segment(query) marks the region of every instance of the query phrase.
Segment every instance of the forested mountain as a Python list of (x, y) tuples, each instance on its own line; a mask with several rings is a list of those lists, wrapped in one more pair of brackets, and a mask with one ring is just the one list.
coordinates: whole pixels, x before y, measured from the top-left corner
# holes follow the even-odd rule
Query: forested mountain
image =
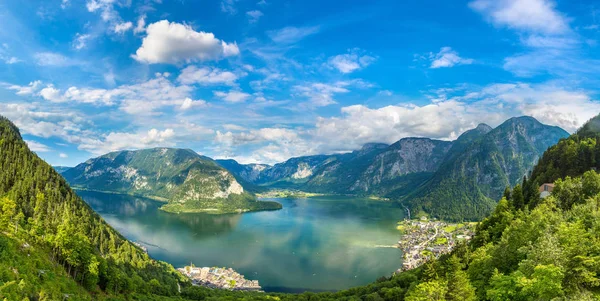
[(17, 128), (7, 119), (0, 117), (0, 257), (0, 295), (9, 300), (20, 300), (27, 298), (34, 300), (63, 300), (66, 294), (76, 294), (79, 300), (92, 299), (92, 294), (115, 293), (150, 292), (162, 295), (174, 295), (177, 291), (178, 282), (187, 283), (171, 266), (151, 259), (140, 249), (129, 242), (107, 224), (76, 195), (61, 176), (51, 167), (29, 150), (27, 144), (23, 141)]
[(232, 174), (209, 158), (201, 156), (189, 149), (155, 148), (133, 151), (123, 151), (113, 152), (87, 161), (62, 173), (66, 180), (72, 185), (77, 188), (132, 194), (169, 202), (161, 209), (173, 212), (201, 212), (222, 213), (280, 208), (279, 204), (271, 202), (260, 202), (252, 195), (245, 191)]
[(431, 179), (418, 189), (401, 200), (415, 211), (421, 210), (435, 216), (447, 219), (458, 219), (477, 220), (488, 214), (494, 207), (505, 188), (516, 184), (522, 180), (536, 163), (543, 153), (560, 139), (568, 136), (567, 132), (557, 127), (545, 125), (530, 117), (520, 117), (509, 119), (498, 127), (484, 134), (488, 128), (479, 129), (479, 132), (467, 132), (457, 139), (456, 149), (451, 150), (450, 154), (446, 160), (435, 173)]
[(374, 143), (365, 145), (362, 149), (350, 153), (293, 158), (271, 167), (239, 164), (231, 160), (222, 164), (238, 177), (242, 177), (250, 183), (265, 187), (289, 188), (312, 192), (383, 196), (403, 203), (415, 212), (422, 212), (446, 219), (461, 220), (477, 220), (488, 214), (494, 207), (505, 187), (515, 185), (529, 172), (546, 149), (569, 134), (558, 127), (544, 125), (531, 117), (519, 117), (510, 119), (494, 129), (484, 123), (466, 132), (454, 141), (443, 141), (424, 138), (404, 138), (391, 145)]

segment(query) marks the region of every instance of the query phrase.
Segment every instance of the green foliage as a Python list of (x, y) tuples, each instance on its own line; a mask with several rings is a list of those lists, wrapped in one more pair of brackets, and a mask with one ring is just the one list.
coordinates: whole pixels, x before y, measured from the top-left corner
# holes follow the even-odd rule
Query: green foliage
[[(171, 266), (151, 259), (140, 249), (129, 242), (107, 224), (72, 191), (62, 177), (51, 167), (29, 150), (16, 128), (7, 120), (0, 116), (0, 230), (3, 236), (10, 235), (9, 243), (3, 243), (11, 250), (10, 240), (25, 242), (38, 255), (42, 252), (47, 252), (49, 261), (65, 270), (64, 275), (68, 275), (73, 281), (93, 292), (98, 291), (115, 294), (124, 293), (146, 292), (150, 279), (158, 279), (165, 295), (177, 294), (177, 282), (188, 283)], [(2, 281), (8, 291), (13, 287), (9, 281), (22, 282), (25, 288), (32, 282), (31, 277), (37, 277), (38, 272), (24, 273), (13, 273), (10, 266), (3, 266), (0, 272), (4, 277)], [(43, 298), (32, 293), (30, 299)], [(7, 276), (11, 273), (17, 275), (11, 278)], [(42, 294), (42, 290), (37, 290), (37, 294)], [(59, 286), (58, 291), (64, 290)]]

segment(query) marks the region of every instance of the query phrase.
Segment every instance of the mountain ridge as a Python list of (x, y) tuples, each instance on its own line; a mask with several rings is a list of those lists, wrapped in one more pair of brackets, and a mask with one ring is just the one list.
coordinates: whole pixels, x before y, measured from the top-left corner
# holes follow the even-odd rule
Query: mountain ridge
[(69, 183), (75, 187), (79, 188), (102, 191), (132, 194), (167, 202), (161, 209), (172, 212), (197, 212), (226, 213), (259, 210), (264, 209), (277, 209), (274, 203), (257, 201), (255, 197), (247, 192), (231, 173), (209, 158), (198, 154), (190, 149), (183, 149), (159, 147), (132, 151), (118, 151), (109, 153), (99, 157), (90, 159), (62, 173)]

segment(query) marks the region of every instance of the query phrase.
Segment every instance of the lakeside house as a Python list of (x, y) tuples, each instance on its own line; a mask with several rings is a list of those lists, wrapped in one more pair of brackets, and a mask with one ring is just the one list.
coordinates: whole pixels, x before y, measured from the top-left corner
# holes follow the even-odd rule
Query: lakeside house
[(551, 194), (553, 190), (555, 185), (552, 183), (543, 183), (539, 188), (540, 197), (542, 198), (546, 198), (547, 197)]

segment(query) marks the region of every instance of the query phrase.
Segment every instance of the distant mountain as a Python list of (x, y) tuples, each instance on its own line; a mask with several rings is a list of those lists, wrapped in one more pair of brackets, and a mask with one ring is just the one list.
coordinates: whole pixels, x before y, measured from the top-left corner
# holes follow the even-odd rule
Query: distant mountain
[[(404, 138), (393, 144), (388, 147), (371, 160), (368, 165), (360, 174), (349, 189), (356, 193), (362, 193), (379, 194), (384, 195), (392, 191), (400, 189), (417, 184), (437, 170), (453, 143), (449, 141), (434, 140), (427, 138)], [(411, 177), (417, 181), (411, 179)]]
[(169, 202), (161, 208), (166, 211), (177, 212), (199, 212), (222, 213), (248, 211), (267, 209), (278, 209), (281, 205), (271, 202), (260, 202), (252, 195), (246, 192), (233, 175), (210, 158), (201, 156), (189, 149), (158, 148), (133, 151), (120, 151), (107, 154), (97, 158), (91, 159), (64, 172), (63, 175), (71, 185), (77, 188), (130, 194), (142, 196)]
[(62, 173), (71, 168), (73, 167), (61, 166), (52, 166), (58, 173)]
[(423, 211), (438, 217), (449, 219), (459, 219), (476, 220), (482, 218), (492, 210), (505, 188), (513, 186), (522, 180), (537, 162), (541, 155), (551, 146), (569, 134), (561, 128), (542, 124), (532, 117), (519, 117), (510, 119), (491, 131), (485, 126), (480, 126), (474, 130), (465, 133), (457, 139), (447, 158), (431, 178), (423, 185), (413, 192), (402, 198), (402, 202), (410, 207), (415, 211)]
[(254, 183), (262, 185), (267, 185), (272, 187), (289, 188), (296, 188), (307, 182), (313, 175), (318, 168), (332, 160), (336, 160), (336, 155), (316, 155), (314, 156), (307, 156), (292, 158), (282, 163), (278, 163), (272, 166), (263, 170)]
[[(476, 128), (466, 131), (454, 141), (444, 141), (425, 138), (404, 138), (391, 145), (376, 143), (367, 144), (361, 149), (350, 153), (312, 156), (293, 158), (270, 167), (265, 165), (257, 166), (239, 164), (235, 161), (221, 164), (235, 174), (253, 184), (264, 187), (291, 188), (311, 192), (382, 196), (400, 201), (417, 212), (421, 211), (449, 219), (478, 219), (489, 212), (506, 187), (515, 185), (529, 172), (546, 149), (569, 134), (558, 127), (544, 125), (531, 117), (519, 117), (510, 119), (494, 129), (485, 124), (479, 124)], [(583, 129), (592, 128), (593, 124)]]

